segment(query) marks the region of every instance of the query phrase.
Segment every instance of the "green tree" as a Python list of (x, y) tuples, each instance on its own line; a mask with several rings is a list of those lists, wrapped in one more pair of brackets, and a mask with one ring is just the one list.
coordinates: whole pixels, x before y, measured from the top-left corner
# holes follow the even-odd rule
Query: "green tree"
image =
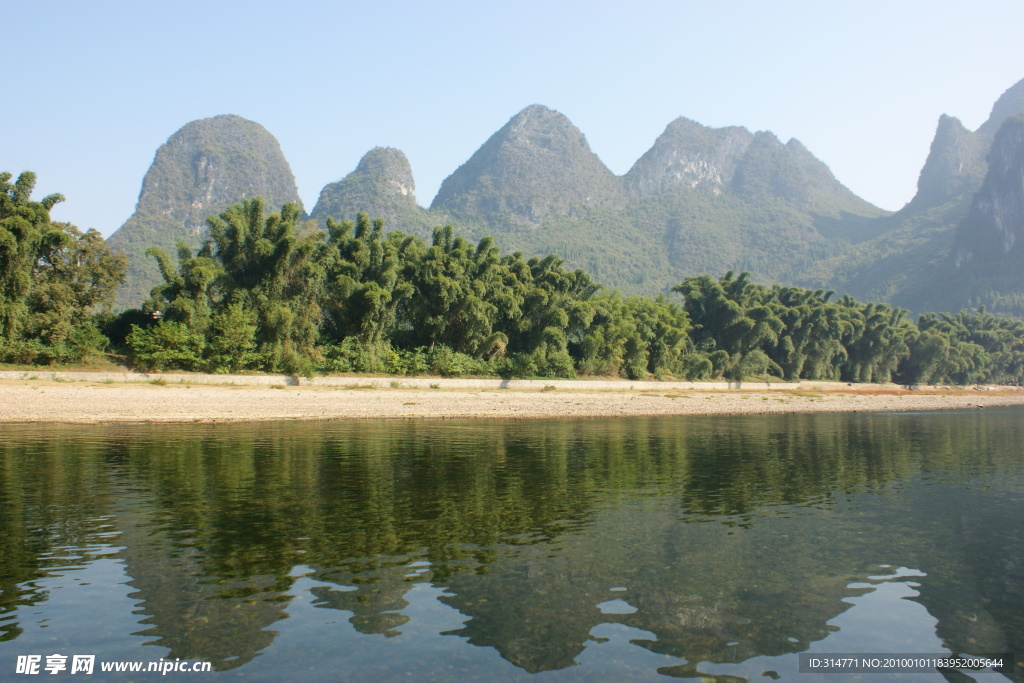
[(385, 237), (383, 230), (384, 222), (380, 219), (371, 222), (365, 213), (359, 213), (356, 222), (327, 219), (327, 240), (317, 257), (325, 270), (324, 333), (334, 343), (353, 336), (362, 344), (382, 351), (394, 333), (400, 308), (414, 294), (414, 285), (407, 279), (409, 267), (414, 267), (422, 251), (422, 244), (418, 239), (395, 233)]
[(36, 175), (25, 171), (12, 185), (10, 173), (0, 173), (0, 357), (23, 362), (71, 362), (103, 349), (109, 341), (99, 332), (95, 317), (97, 313), (109, 311), (117, 288), (123, 282), (126, 263), (125, 256), (112, 253), (96, 230), (83, 233), (70, 223), (51, 223), (49, 210), (64, 197), (58, 194), (49, 195), (40, 202), (30, 200)]
[[(316, 258), (324, 236), (318, 233), (300, 239), (295, 235), (301, 212), (297, 205), (285, 204), (280, 212), (264, 216), (264, 201), (258, 197), (241, 202), (208, 219), (212, 238), (193, 256), (185, 244), (179, 244), (177, 270), (163, 251), (154, 248), (147, 252), (157, 260), (165, 283), (154, 288), (143, 309), (169, 323), (176, 323), (202, 341), (202, 351), (210, 368), (216, 370), (249, 368), (305, 374), (311, 373), (317, 360), (323, 295), (323, 268)], [(145, 338), (134, 335), (129, 338), (138, 356)], [(228, 359), (235, 349), (237, 357)]]
[(490, 238), (485, 238), (474, 248), (471, 242), (454, 235), (451, 225), (435, 229), (431, 245), (421, 259), (414, 277), (415, 298), (410, 307), (412, 334), (419, 344), (433, 349), (438, 343), (471, 356), (480, 356), (490, 350), (499, 338), (494, 337), (494, 328), (499, 312), (496, 300), (509, 294), (499, 250)]
[(22, 340), (22, 333), (28, 322), (28, 310), (27, 297), (32, 286), (38, 262), (45, 253), (67, 241), (67, 235), (50, 221), (49, 210), (65, 198), (58, 194), (49, 195), (40, 202), (29, 200), (37, 178), (33, 172), (23, 172), (13, 184), (9, 182), (12, 174), (0, 172), (0, 339), (8, 347)]

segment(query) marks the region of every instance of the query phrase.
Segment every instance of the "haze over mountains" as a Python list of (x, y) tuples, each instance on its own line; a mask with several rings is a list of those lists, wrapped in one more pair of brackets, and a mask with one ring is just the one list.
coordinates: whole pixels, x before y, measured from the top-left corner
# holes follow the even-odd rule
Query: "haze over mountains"
[[(985, 305), (991, 310), (1024, 317), (1024, 97), (1024, 80), (999, 97), (989, 118), (976, 132), (969, 131), (955, 118), (942, 115), (914, 199), (891, 215), (857, 196), (837, 181), (827, 166), (794, 138), (784, 143), (767, 131), (752, 132), (742, 127), (710, 128), (684, 118), (675, 119), (624, 176), (615, 176), (591, 150), (584, 135), (563, 114), (535, 104), (516, 114), (445, 180), (428, 210), (417, 203), (412, 169), (404, 153), (391, 147), (370, 150), (351, 173), (324, 188), (310, 216), (322, 226), (327, 216), (352, 220), (359, 211), (385, 219), (387, 228), (429, 238), (433, 227), (450, 223), (471, 238), (493, 235), (505, 252), (556, 253), (608, 286), (649, 295), (666, 290), (690, 275), (747, 269), (756, 280), (834, 289), (864, 299), (887, 301), (919, 312)], [(205, 235), (204, 218), (243, 198), (261, 194), (275, 210), (285, 201), (299, 202), (294, 179), (275, 139), (258, 124), (235, 116), (222, 116), (189, 123), (162, 145), (144, 181), (136, 212), (109, 240), (130, 255), (133, 270), (119, 300), (122, 305), (137, 305), (156, 281), (157, 269), (143, 254), (151, 244), (171, 250), (178, 239), (197, 249)]]

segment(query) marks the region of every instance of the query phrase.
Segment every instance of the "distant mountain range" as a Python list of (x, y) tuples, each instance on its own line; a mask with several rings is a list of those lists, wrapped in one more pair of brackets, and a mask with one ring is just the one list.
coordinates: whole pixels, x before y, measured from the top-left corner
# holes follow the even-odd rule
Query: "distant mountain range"
[[(359, 211), (385, 219), (387, 227), (429, 239), (433, 227), (449, 223), (471, 238), (493, 235), (505, 252), (556, 253), (605, 284), (629, 292), (652, 294), (665, 291), (691, 274), (747, 270), (756, 280), (834, 289), (860, 298), (892, 302), (919, 312), (986, 305), (989, 310), (1024, 315), (1024, 87), (1022, 80), (997, 100), (990, 117), (976, 132), (969, 131), (955, 118), (942, 115), (913, 200), (897, 213), (887, 213), (857, 196), (836, 180), (830, 169), (794, 138), (784, 143), (768, 131), (752, 132), (742, 127), (710, 128), (684, 118), (675, 119), (624, 176), (615, 176), (591, 150), (584, 135), (562, 113), (534, 104), (514, 116), (443, 182), (429, 209), (417, 204), (412, 168), (400, 149), (374, 148), (341, 180), (324, 187), (310, 217), (322, 225), (327, 216), (353, 220)], [(137, 305), (156, 281), (157, 269), (143, 253), (155, 244), (171, 251), (179, 239), (196, 248), (206, 236), (204, 218), (247, 196), (262, 195), (274, 209), (286, 201), (299, 202), (292, 173), (275, 139), (258, 124), (235, 116), (221, 116), (188, 123), (162, 146), (144, 180), (136, 212), (110, 239), (111, 245), (127, 252), (133, 264), (119, 303)]]

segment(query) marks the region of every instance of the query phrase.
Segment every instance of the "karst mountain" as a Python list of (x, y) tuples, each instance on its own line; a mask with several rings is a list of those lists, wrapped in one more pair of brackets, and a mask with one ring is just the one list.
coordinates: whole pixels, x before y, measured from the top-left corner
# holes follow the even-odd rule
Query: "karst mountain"
[[(324, 187), (310, 215), (322, 228), (328, 216), (353, 220), (360, 211), (385, 220), (386, 227), (429, 239), (434, 226), (449, 224), (473, 239), (492, 234), (503, 250), (533, 255), (556, 253), (609, 287), (647, 294), (663, 293), (689, 275), (746, 270), (759, 281), (825, 288), (906, 307), (916, 312), (986, 305), (992, 310), (1024, 315), (1024, 185), (1021, 180), (1024, 144), (1024, 80), (999, 97), (988, 120), (974, 132), (949, 115), (941, 116), (913, 198), (900, 212), (887, 213), (854, 194), (834, 177), (827, 165), (795, 138), (784, 142), (769, 131), (752, 131), (739, 126), (712, 128), (682, 117), (672, 121), (625, 175), (614, 175), (591, 149), (584, 134), (563, 114), (536, 103), (517, 113), (444, 181), (427, 209), (417, 200), (411, 163), (399, 149), (380, 147), (369, 150), (352, 171)], [(243, 198), (262, 195), (271, 209), (298, 200), (292, 173), (274, 137), (257, 124), (233, 115), (190, 122), (161, 146), (143, 184), (135, 214), (109, 239), (112, 245), (129, 253), (133, 271), (119, 301), (136, 305), (156, 281), (157, 269), (143, 254), (152, 245), (171, 250), (179, 239), (196, 249), (205, 237), (205, 217)]]

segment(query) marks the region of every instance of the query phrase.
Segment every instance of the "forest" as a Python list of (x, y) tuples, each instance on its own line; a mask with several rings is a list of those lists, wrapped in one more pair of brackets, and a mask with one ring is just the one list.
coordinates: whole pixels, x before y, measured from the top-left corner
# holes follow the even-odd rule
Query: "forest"
[(220, 373), (265, 372), (296, 374), (369, 373), (536, 377), (618, 376), (633, 379), (777, 378), (915, 384), (1019, 384), (1024, 378), (1024, 321), (976, 310), (922, 315), (915, 324), (902, 309), (821, 290), (754, 283), (747, 273), (692, 276), (658, 297), (627, 296), (599, 285), (583, 270), (567, 270), (558, 256), (525, 259), (521, 253), (503, 254), (490, 236), (475, 242), (454, 234), (452, 226), (435, 229), (430, 243), (400, 232), (385, 232), (384, 222), (360, 213), (356, 221), (325, 220), (326, 231), (309, 226), (294, 203), (268, 215), (262, 198), (247, 199), (208, 219), (210, 238), (195, 252), (180, 243), (175, 259), (159, 248), (149, 249), (164, 278), (140, 309), (112, 312), (114, 297), (125, 276), (126, 258), (110, 249), (98, 232), (50, 220), (50, 209), (64, 198), (56, 194), (32, 201), (35, 175), (26, 171), (13, 184), (11, 173), (0, 173), (0, 362), (19, 364), (78, 364), (107, 355), (143, 371), (174, 369)]

